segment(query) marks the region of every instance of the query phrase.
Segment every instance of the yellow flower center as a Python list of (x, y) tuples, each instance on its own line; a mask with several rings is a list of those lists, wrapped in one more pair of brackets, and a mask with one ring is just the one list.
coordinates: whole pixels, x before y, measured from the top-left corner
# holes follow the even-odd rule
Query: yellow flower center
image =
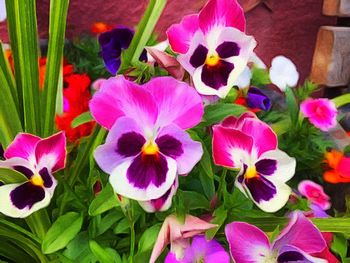
[(206, 57), (206, 59), (205, 63), (209, 66), (214, 66), (218, 64), (220, 60), (220, 58), (218, 54), (216, 53), (209, 55)]
[(43, 187), (44, 186), (44, 182), (42, 178), (39, 174), (34, 174), (30, 179), (31, 183), (34, 185)]
[(250, 179), (256, 177), (258, 175), (257, 172), (255, 165), (251, 165), (253, 166), (248, 167), (246, 171), (244, 176), (246, 179)]
[(142, 153), (148, 155), (153, 155), (159, 152), (159, 148), (155, 142), (151, 141), (147, 142), (142, 148)]

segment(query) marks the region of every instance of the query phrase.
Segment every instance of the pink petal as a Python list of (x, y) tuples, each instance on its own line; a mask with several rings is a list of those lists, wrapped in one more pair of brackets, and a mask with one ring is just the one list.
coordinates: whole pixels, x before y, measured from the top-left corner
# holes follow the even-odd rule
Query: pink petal
[(97, 91), (90, 102), (90, 107), (91, 113), (98, 123), (109, 130), (118, 118), (125, 116), (132, 118), (138, 121), (141, 127), (152, 128), (156, 120), (158, 113), (158, 109), (152, 95), (142, 87), (120, 76), (108, 79), (102, 85), (99, 91)]
[(183, 53), (183, 54), (187, 52), (191, 41), (191, 39), (194, 34), (199, 28), (198, 19), (198, 15), (194, 14), (193, 15), (189, 15), (184, 17), (183, 18), (179, 24), (175, 24), (170, 27), (166, 32), (168, 37), (169, 43), (173, 51), (179, 53)]
[(170, 77), (157, 77), (145, 84), (144, 87), (153, 97), (158, 107), (159, 111), (157, 122), (157, 126), (163, 127), (172, 123), (173, 123), (183, 129), (191, 128), (200, 122), (204, 113), (204, 109), (201, 98), (196, 91), (187, 84), (176, 80)]
[[(154, 263), (160, 255), (166, 246), (170, 243), (181, 240), (184, 238), (188, 238), (203, 232), (217, 226), (190, 215), (186, 215), (184, 224), (181, 224), (177, 219), (175, 215), (171, 215), (166, 218), (158, 235), (158, 237), (153, 249), (150, 260), (150, 263)], [(193, 235), (189, 235), (190, 232)]]
[(313, 182), (313, 181), (308, 180), (304, 180), (299, 183), (298, 188), (299, 192), (309, 200), (313, 203), (317, 205), (324, 210), (325, 210), (329, 209), (331, 205), (329, 201), (329, 197), (324, 191), (322, 186)]
[(25, 159), (29, 161), (31, 158), (31, 162), (35, 161), (35, 148), (36, 144), (40, 141), (40, 137), (38, 137), (34, 135), (26, 133), (19, 133), (12, 142), (9, 146), (4, 153), (5, 158), (8, 159), (15, 157), (19, 157)]
[(213, 143), (212, 141), (213, 149), (213, 156), (215, 164), (227, 167), (241, 168), (241, 162), (246, 159), (251, 155), (252, 151), (253, 143), (253, 139), (249, 136), (245, 134), (238, 130), (227, 128), (218, 125), (213, 127)]
[(230, 116), (226, 118), (222, 121), (221, 126), (223, 126), (229, 128), (239, 129), (246, 118), (257, 118), (255, 114), (249, 111), (244, 113), (239, 117), (231, 116)]
[(321, 252), (327, 245), (325, 241), (320, 232), (313, 223), (306, 218), (302, 213), (298, 212), (294, 212), (291, 219), (289, 223), (283, 230), (274, 242), (273, 246), (274, 250), (280, 250), (283, 246), (287, 245), (291, 245), (296, 247), (308, 253), (314, 253)]
[(62, 132), (58, 133), (50, 137), (40, 140), (37, 144), (35, 151), (36, 160), (39, 167), (46, 167), (53, 172), (57, 171), (65, 167), (66, 153), (66, 135)]
[(204, 7), (199, 14), (199, 27), (204, 33), (208, 32), (212, 28), (217, 26), (228, 27), (233, 27), (238, 29), (243, 32), (245, 31), (245, 19), (243, 10), (236, 0), (210, 0)]
[(225, 228), (225, 234), (229, 244), (231, 255), (235, 262), (243, 263), (262, 262), (270, 255), (270, 246), (268, 238), (265, 233), (258, 228), (254, 226), (247, 223), (241, 222), (235, 222), (228, 224)]
[(338, 165), (337, 169), (341, 175), (342, 177), (346, 178), (350, 178), (350, 158), (348, 157), (343, 157), (340, 161)]

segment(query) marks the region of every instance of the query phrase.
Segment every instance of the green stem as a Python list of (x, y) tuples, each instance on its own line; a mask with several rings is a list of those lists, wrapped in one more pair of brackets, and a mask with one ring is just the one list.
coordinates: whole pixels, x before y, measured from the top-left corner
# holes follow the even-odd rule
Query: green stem
[(28, 226), (35, 235), (41, 240), (45, 237), (47, 230), (50, 228), (51, 224), (50, 219), (48, 215), (47, 210), (44, 208), (32, 214), (25, 219)]
[(226, 178), (227, 170), (228, 169), (224, 168), (221, 175), (218, 189), (218, 201), (220, 201), (223, 195), (223, 189), (225, 182)]
[(130, 262), (133, 263), (134, 261), (133, 257), (134, 258), (135, 242), (135, 233), (134, 222), (131, 222), (130, 227), (131, 236), (130, 249)]
[(345, 94), (332, 99), (332, 101), (336, 106), (338, 108), (345, 105), (350, 103), (350, 94), (348, 93), (349, 94)]

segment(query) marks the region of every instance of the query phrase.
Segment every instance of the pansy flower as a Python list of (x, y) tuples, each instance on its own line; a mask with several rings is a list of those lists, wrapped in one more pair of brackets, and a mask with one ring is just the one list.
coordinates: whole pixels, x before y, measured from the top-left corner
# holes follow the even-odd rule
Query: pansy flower
[(240, 118), (232, 117), (228, 117), (219, 125), (214, 126), (213, 139), (213, 155), (215, 164), (230, 168), (238, 168), (240, 170), (235, 183), (238, 188), (255, 203), (258, 207), (267, 212), (274, 212), (283, 207), (288, 200), (291, 190), (289, 186), (284, 183), (294, 176), (296, 161), (278, 148), (277, 136), (267, 124), (259, 120), (254, 114), (249, 112), (244, 114)]
[(337, 110), (335, 104), (330, 100), (325, 98), (313, 99), (309, 98), (302, 102), (300, 106), (301, 111), (305, 117), (307, 117), (312, 124), (316, 127), (323, 131), (327, 131), (335, 127), (337, 123), (336, 119), (337, 115)]
[(316, 205), (320, 207), (320, 208), (324, 210), (328, 210), (331, 206), (330, 201), (329, 203), (330, 198), (324, 191), (322, 186), (312, 181), (308, 180), (304, 180), (299, 183), (298, 187), (298, 191), (299, 191), (301, 195), (305, 196), (311, 203)]
[[(101, 47), (101, 55), (105, 65), (107, 69), (111, 74), (115, 75), (117, 72), (121, 64), (121, 54), (122, 50), (124, 50), (128, 48), (132, 40), (134, 33), (134, 31), (128, 28), (124, 27), (118, 27), (100, 34), (98, 39)], [(140, 60), (147, 60), (147, 54), (145, 49), (141, 55)]]
[(201, 219), (191, 215), (186, 215), (183, 223), (180, 222), (175, 215), (170, 215), (165, 219), (161, 228), (154, 246), (152, 252), (149, 263), (154, 263), (168, 244), (170, 244), (170, 257), (176, 260), (183, 259), (186, 248), (190, 246), (190, 239), (195, 236), (205, 232), (207, 230), (218, 226), (205, 221)]
[(199, 123), (203, 114), (203, 107), (200, 96), (186, 84), (169, 77), (161, 77), (155, 78), (143, 85), (139, 85), (122, 77), (116, 77), (105, 81), (99, 91), (96, 92), (90, 103), (90, 109), (93, 116), (99, 124), (110, 130), (105, 143), (97, 148), (94, 154), (96, 160), (101, 169), (110, 175), (109, 179), (116, 193), (138, 201), (148, 201), (162, 197), (174, 184), (177, 174), (184, 175), (189, 173), (202, 156), (202, 148), (200, 143), (193, 141), (184, 130), (192, 127)]
[(207, 240), (204, 235), (197, 235), (192, 238), (191, 243), (184, 251), (184, 255), (181, 259), (177, 259), (175, 254), (171, 252), (168, 253), (165, 259), (164, 263), (190, 263), (194, 262), (221, 263), (230, 263), (230, 257), (228, 253), (224, 249), (221, 244), (214, 239), (210, 240)]
[(312, 254), (321, 252), (327, 247), (326, 243), (319, 230), (300, 212), (294, 212), (289, 223), (281, 232), (274, 241), (270, 244), (268, 236), (258, 228), (245, 222), (235, 222), (228, 224), (225, 228), (225, 232), (229, 245), (232, 257), (236, 263), (242, 263), (278, 262), (282, 263), (289, 262), (320, 263), (327, 263), (324, 259), (313, 257)]
[(23, 174), (28, 180), (22, 183), (8, 184), (0, 186), (0, 200), (1, 198), (0, 212), (11, 217), (23, 218), (28, 216), (34, 212), (48, 205), (53, 195), (57, 183), (52, 174), (57, 171), (64, 168), (66, 155), (66, 139), (64, 133), (59, 133), (47, 138), (43, 139), (33, 135), (25, 133), (20, 133), (4, 152), (5, 160), (0, 162), (0, 167), (12, 169)]
[(171, 48), (179, 54), (178, 59), (181, 64), (192, 76), (195, 88), (200, 94), (207, 95), (215, 95), (223, 98), (226, 96), (236, 80), (246, 67), (248, 59), (253, 53), (256, 43), (253, 37), (245, 35), (245, 20), (243, 11), (236, 0), (209, 0), (199, 14), (185, 16), (179, 24), (172, 25), (168, 30), (167, 34)]

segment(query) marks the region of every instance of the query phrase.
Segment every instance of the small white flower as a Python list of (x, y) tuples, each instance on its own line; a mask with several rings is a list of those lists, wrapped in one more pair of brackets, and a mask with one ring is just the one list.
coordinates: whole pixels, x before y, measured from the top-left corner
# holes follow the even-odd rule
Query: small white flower
[(236, 87), (237, 85), (239, 89), (243, 89), (249, 86), (250, 85), (250, 81), (252, 76), (251, 72), (248, 66), (246, 66), (242, 73), (239, 76), (236, 80), (235, 83)]
[(294, 63), (289, 59), (287, 57), (281, 56), (276, 56), (272, 61), (270, 71), (269, 70), (270, 75), (270, 79), (272, 83), (279, 87), (281, 91), (285, 91), (288, 85), (290, 87), (295, 87), (297, 84), (299, 78), (299, 74)]
[(0, 0), (0, 22), (3, 22), (6, 18), (6, 11), (5, 0)]

